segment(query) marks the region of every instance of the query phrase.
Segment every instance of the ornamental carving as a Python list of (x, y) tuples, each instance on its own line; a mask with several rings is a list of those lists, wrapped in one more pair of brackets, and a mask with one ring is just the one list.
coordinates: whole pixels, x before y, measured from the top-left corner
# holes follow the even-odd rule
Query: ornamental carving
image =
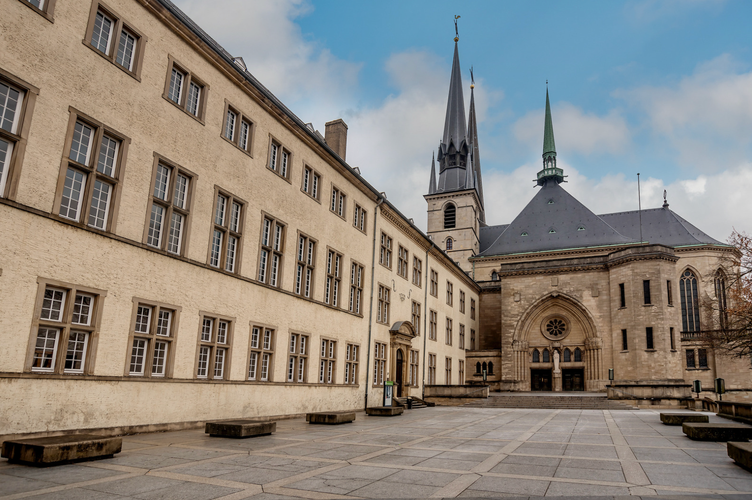
[(569, 333), (570, 328), (568, 322), (565, 318), (558, 316), (555, 316), (544, 319), (541, 325), (541, 331), (544, 337), (553, 341), (559, 341), (565, 338)]

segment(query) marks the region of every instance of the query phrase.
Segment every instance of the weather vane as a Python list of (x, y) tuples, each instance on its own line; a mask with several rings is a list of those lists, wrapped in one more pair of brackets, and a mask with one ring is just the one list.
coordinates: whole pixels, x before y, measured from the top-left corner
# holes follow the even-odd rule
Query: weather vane
[(454, 40), (456, 43), (459, 39), (458, 33), (458, 29), (457, 20), (462, 16), (456, 15), (454, 17), (455, 33), (456, 35)]

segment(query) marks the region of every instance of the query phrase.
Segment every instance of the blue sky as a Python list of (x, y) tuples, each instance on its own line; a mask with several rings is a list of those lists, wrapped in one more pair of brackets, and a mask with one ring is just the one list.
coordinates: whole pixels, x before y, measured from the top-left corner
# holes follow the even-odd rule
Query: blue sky
[(341, 116), (349, 124), (348, 163), (356, 166), (408, 216), (425, 227), (425, 200), (431, 156), (441, 135), (453, 45), (453, 15), (460, 15), (460, 54), (467, 101), (469, 105), (469, 67), (475, 68), (481, 151), (489, 224), (509, 223), (534, 194), (531, 181), (540, 167), (545, 81), (549, 80), (559, 162), (570, 176), (565, 187), (597, 214), (636, 208), (636, 172), (643, 181), (643, 206), (660, 207), (663, 189), (667, 189), (671, 208), (716, 238), (725, 240), (733, 227), (750, 231), (747, 214), (752, 211), (748, 193), (752, 188), (752, 36), (749, 31), (752, 2), (715, 0), (519, 2), (378, 1), (370, 2), (282, 0), (213, 0), (176, 0), (183, 9), (234, 55), (243, 56), (250, 70), (304, 120), (323, 130), (324, 122)]

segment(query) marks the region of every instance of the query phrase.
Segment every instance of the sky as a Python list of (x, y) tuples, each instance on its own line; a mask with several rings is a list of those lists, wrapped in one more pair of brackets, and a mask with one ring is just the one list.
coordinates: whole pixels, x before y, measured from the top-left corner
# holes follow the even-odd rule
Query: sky
[(172, 0), (233, 55), (243, 57), (250, 71), (305, 122), (310, 122), (323, 133), (325, 122), (342, 117), (348, 125), (347, 161), (422, 229), (426, 226), (426, 200), (431, 160), (442, 135), (454, 43), (454, 15), (459, 15), (459, 49), (466, 106), (470, 100), (470, 70), (473, 66), (487, 221), (490, 225), (510, 223), (535, 194), (533, 179), (541, 167), (546, 80), (550, 91), (558, 164), (568, 176), (564, 188), (597, 214), (638, 209), (637, 173), (640, 177), (642, 208), (661, 207), (665, 188), (670, 208), (721, 242), (734, 230), (752, 232), (752, 37), (749, 30), (752, 2), (746, 0), (506, 1), (394, 1), (362, 2), (325, 0)]

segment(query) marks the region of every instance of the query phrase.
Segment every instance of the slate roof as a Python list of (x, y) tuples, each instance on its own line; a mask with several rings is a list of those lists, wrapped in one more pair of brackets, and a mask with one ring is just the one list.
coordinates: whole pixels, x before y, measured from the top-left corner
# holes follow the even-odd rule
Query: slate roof
[(458, 44), (455, 42), (453, 61), (450, 82), (443, 136), (443, 143), (448, 147), (451, 142), (454, 141), (455, 147), (459, 148), (461, 141), (465, 141), (467, 137), (467, 133), (465, 115), (464, 99), (458, 50)]
[[(509, 255), (513, 254), (636, 243), (640, 242), (640, 212), (634, 211), (596, 215), (562, 188), (559, 184), (552, 180), (544, 185), (511, 224), (481, 227), (480, 232), (480, 243), (479, 256)], [(711, 237), (666, 207), (641, 211), (642, 218), (642, 240), (654, 244), (661, 244), (671, 247), (706, 244), (726, 245)]]

